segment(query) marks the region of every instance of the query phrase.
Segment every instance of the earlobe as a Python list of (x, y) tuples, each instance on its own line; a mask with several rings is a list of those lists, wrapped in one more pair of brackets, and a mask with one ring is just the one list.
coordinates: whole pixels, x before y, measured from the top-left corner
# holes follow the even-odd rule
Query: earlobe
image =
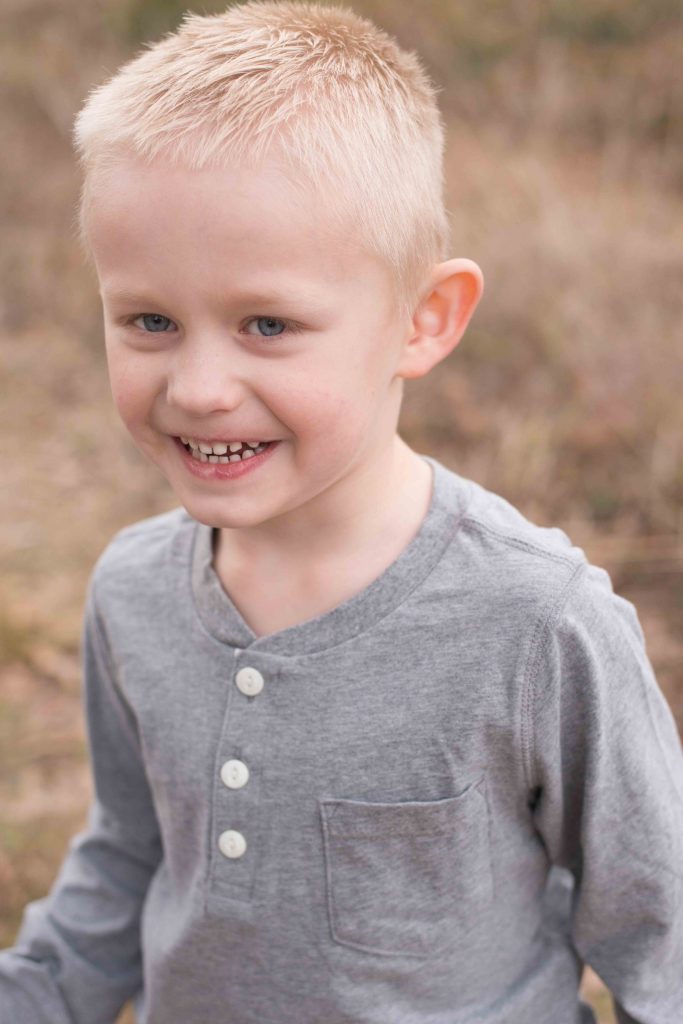
[(436, 265), (433, 269), (425, 288), (425, 294), (412, 320), (412, 335), (406, 342), (401, 362), (397, 370), (397, 375), (406, 378), (423, 376), (454, 349), (461, 339), (483, 293), (484, 284), (482, 271), (474, 261), (464, 258), (456, 258)]

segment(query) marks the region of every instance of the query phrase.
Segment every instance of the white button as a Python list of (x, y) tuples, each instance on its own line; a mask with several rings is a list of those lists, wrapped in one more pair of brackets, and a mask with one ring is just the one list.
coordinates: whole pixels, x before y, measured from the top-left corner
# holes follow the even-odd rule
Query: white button
[(237, 672), (235, 679), (236, 684), (242, 693), (249, 696), (255, 696), (263, 690), (264, 680), (262, 674), (256, 669), (252, 667), (244, 667)]
[(243, 787), (249, 779), (249, 771), (247, 767), (241, 760), (234, 759), (226, 761), (223, 765), (220, 772), (223, 783), (228, 787), (232, 789), (237, 789)]
[(239, 831), (231, 830), (227, 830), (220, 835), (218, 841), (221, 852), (228, 858), (238, 858), (242, 856), (246, 849), (246, 841), (243, 835)]

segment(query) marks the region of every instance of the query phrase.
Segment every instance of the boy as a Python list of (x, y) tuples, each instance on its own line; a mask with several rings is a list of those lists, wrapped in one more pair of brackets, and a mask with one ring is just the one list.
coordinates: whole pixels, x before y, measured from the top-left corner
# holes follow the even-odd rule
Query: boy
[(0, 1024), (110, 1024), (130, 997), (143, 1024), (572, 1024), (595, 1020), (577, 996), (583, 962), (591, 963), (616, 995), (620, 1023), (679, 1024), (683, 1019), (683, 759), (676, 725), (649, 666), (635, 610), (558, 530), (535, 527), (505, 501), (408, 447), (396, 432), (404, 380), (425, 375), (456, 347), (483, 292), (481, 269), (467, 258), (450, 258), (442, 199), (442, 129), (433, 89), (416, 57), (348, 8), (250, 2), (214, 17), (191, 17), (89, 96), (75, 131), (85, 172), (80, 225), (99, 277), (112, 396), (132, 439), (169, 480), (182, 506), (121, 530), (98, 559), (88, 589), (83, 628), (84, 698), (96, 795), (86, 831), (75, 837), (49, 897), (28, 905), (15, 947), (0, 954)]

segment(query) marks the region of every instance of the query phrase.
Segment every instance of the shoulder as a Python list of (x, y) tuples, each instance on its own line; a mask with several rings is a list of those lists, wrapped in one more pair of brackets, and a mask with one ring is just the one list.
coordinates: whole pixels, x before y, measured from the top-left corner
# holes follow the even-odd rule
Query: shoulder
[(461, 526), (486, 557), (500, 588), (506, 593), (536, 594), (540, 601), (541, 616), (539, 621), (543, 634), (576, 635), (583, 632), (625, 636), (639, 644), (644, 640), (636, 610), (632, 603), (615, 593), (609, 573), (603, 568), (590, 562), (581, 548), (562, 530), (556, 527), (542, 527), (532, 522), (502, 497), (470, 481), (471, 498)]
[(533, 522), (503, 497), (470, 480), (459, 480), (466, 487), (467, 498), (451, 554), (458, 561), (452, 567), (453, 571), (465, 575), (465, 585), (472, 595), (479, 593), (493, 609), (508, 618), (516, 613), (526, 622), (545, 617), (546, 610), (560, 602), (577, 577), (585, 572), (589, 564), (584, 552), (561, 528), (541, 526)]
[(462, 524), (465, 529), (479, 538), (479, 543), (491, 554), (496, 553), (499, 559), (507, 557), (519, 562), (521, 553), (525, 556), (521, 560), (532, 566), (538, 563), (552, 562), (571, 571), (586, 563), (586, 558), (582, 549), (574, 544), (565, 532), (557, 527), (544, 527), (533, 522), (518, 509), (501, 496), (469, 480), (470, 499)]
[(113, 597), (128, 599), (143, 591), (147, 593), (156, 589), (165, 589), (173, 584), (173, 576), (188, 566), (190, 547), (197, 523), (182, 506), (166, 512), (142, 519), (124, 527), (113, 536), (97, 559), (91, 574), (91, 586), (101, 601)]

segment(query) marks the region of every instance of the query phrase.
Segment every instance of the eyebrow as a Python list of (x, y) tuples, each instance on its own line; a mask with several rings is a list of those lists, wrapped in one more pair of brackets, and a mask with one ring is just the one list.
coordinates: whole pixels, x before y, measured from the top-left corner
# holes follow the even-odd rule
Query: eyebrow
[[(226, 304), (245, 305), (273, 304), (275, 305), (287, 303), (308, 308), (320, 308), (320, 302), (304, 293), (298, 294), (294, 290), (290, 293), (280, 292), (247, 291), (246, 290), (225, 298)], [(141, 307), (152, 306), (158, 301), (145, 295), (124, 290), (118, 291), (113, 290), (106, 295), (110, 301)], [(100, 289), (100, 296), (104, 299), (104, 293)]]

